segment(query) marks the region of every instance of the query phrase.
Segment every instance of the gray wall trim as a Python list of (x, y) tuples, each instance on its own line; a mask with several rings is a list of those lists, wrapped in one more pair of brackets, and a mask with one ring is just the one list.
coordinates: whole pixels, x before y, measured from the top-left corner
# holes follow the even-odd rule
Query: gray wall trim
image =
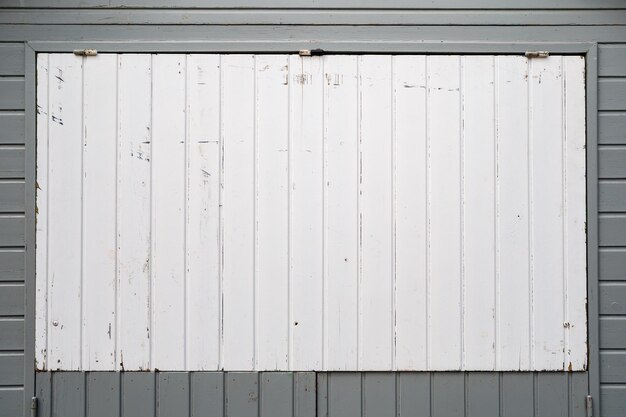
[[(430, 416), (435, 417), (582, 417), (586, 416), (587, 375), (583, 372), (566, 373), (558, 372), (465, 372), (335, 372), (323, 373), (301, 372), (121, 372), (39, 372), (36, 376), (39, 417), (61, 417), (78, 415), (119, 417), (124, 416), (142, 417), (165, 416), (188, 417), (192, 416), (235, 417), (350, 417), (358, 416), (387, 417)], [(614, 413), (606, 417), (617, 417)]]
[(16, 24), (61, 25), (79, 23), (93, 25), (269, 25), (374, 25), (378, 26), (399, 25), (451, 26), (475, 25), (484, 26), (495, 25), (516, 26), (613, 25), (622, 26), (626, 25), (626, 10), (532, 10), (522, 13), (516, 10), (462, 10), (344, 10), (330, 9), (287, 10), (265, 9), (258, 10), (224, 9), (201, 10), (187, 9), (150, 9), (146, 10), (132, 9), (68, 9), (6, 9), (0, 15), (0, 24)]
[[(484, 43), (511, 43), (554, 42), (591, 43), (595, 42), (612, 43), (626, 43), (626, 32), (622, 26), (536, 26), (531, 30), (523, 26), (512, 26), (505, 29), (498, 26), (380, 26), (330, 25), (314, 26), (268, 25), (244, 25), (240, 26), (224, 25), (128, 25), (121, 29), (118, 25), (21, 25), (7, 24), (0, 26), (0, 39), (9, 42), (44, 40), (65, 42), (69, 40), (78, 40), (98, 42), (104, 40), (111, 42), (119, 41), (178, 42), (195, 40), (200, 43), (211, 44), (229, 42), (235, 44), (247, 44), (250, 51), (263, 50), (263, 43), (270, 44), (278, 42), (289, 44), (313, 45), (322, 44), (334, 45), (368, 44), (372, 47), (393, 44), (419, 44), (423, 42), (444, 41), (453, 42), (461, 40), (477, 45)], [(388, 51), (396, 50), (393, 46)]]

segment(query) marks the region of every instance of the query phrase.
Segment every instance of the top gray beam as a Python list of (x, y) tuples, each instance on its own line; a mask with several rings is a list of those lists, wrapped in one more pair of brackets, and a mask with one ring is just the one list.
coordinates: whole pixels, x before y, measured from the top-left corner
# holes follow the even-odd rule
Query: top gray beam
[(504, 2), (500, 0), (473, 0), (471, 3), (463, 0), (396, 0), (392, 1), (380, 0), (238, 0), (234, 1), (230, 0), (4, 0), (2, 3), (4, 7), (145, 7), (175, 7), (222, 8), (226, 7), (235, 8), (359, 8), (432, 9), (458, 9), (462, 8), (477, 9), (557, 9), (561, 8), (580, 9), (625, 8), (624, 0), (569, 0), (565, 2), (561, 0), (526, 0), (522, 3), (516, 2)]
[(265, 9), (260, 10), (218, 9), (207, 10), (203, 9), (101, 9), (5, 9), (0, 15), (0, 24), (42, 24), (59, 25), (79, 23), (97, 25), (202, 25), (215, 24), (226, 25), (267, 25), (271, 24), (292, 25), (421, 25), (429, 26), (490, 25), (518, 26), (539, 25), (545, 26), (572, 25), (626, 25), (626, 10), (538, 10), (530, 11), (508, 10), (463, 10), (347, 10), (325, 9), (287, 10)]

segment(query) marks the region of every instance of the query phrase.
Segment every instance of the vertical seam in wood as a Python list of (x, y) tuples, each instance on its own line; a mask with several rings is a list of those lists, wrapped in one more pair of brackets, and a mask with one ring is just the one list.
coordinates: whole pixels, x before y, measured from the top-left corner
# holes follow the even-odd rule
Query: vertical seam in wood
[(534, 215), (533, 192), (534, 190), (533, 183), (533, 131), (532, 127), (533, 119), (533, 90), (532, 86), (533, 80), (533, 67), (531, 59), (526, 58), (527, 64), (527, 95), (528, 107), (527, 124), (528, 146), (528, 226), (529, 264), (529, 352), (530, 368), (534, 370), (535, 360), (534, 318), (534, 230), (533, 232), (534, 223), (533, 219)]
[(425, 197), (426, 203), (426, 286), (425, 290), (426, 294), (425, 300), (426, 318), (426, 341), (425, 345), (426, 363), (426, 368), (430, 369), (431, 334), (430, 333), (430, 292), (431, 288), (430, 281), (431, 276), (430, 247), (430, 187), (430, 134), (430, 89), (429, 80), (430, 76), (429, 71), (429, 56), (425, 56), (425, 82), (426, 90), (425, 99), (426, 119), (425, 123), (426, 143), (425, 157), (426, 189), (426, 193)]
[(499, 57), (492, 57), (493, 92), (494, 110), (494, 121), (493, 126), (494, 132), (494, 214), (495, 218), (494, 225), (494, 241), (495, 247), (494, 266), (494, 308), (493, 312), (494, 338), (493, 359), (494, 369), (500, 369), (500, 348), (501, 348), (499, 331), (500, 321), (500, 240), (500, 207), (499, 172), (499, 84), (500, 80), (499, 73)]
[(569, 222), (568, 219), (567, 183), (567, 96), (566, 67), (567, 63), (562, 55), (560, 68), (561, 82), (561, 108), (562, 154), (562, 209), (563, 213), (562, 220), (562, 248), (563, 252), (562, 265), (563, 269), (562, 280), (562, 288), (563, 298), (562, 302), (563, 322), (563, 341), (562, 345), (563, 353), (563, 370), (569, 370), (568, 364), (572, 364), (569, 352), (569, 334), (570, 325), (568, 317), (568, 259), (569, 253), (568, 238), (569, 236), (567, 227)]
[(459, 102), (460, 114), (459, 121), (460, 135), (459, 142), (460, 150), (459, 154), (460, 176), (460, 184), (459, 188), (460, 196), (460, 205), (459, 209), (460, 221), (460, 281), (461, 285), (460, 292), (460, 302), (461, 306), (460, 317), (460, 345), (461, 347), (460, 366), (461, 371), (466, 368), (465, 324), (465, 241), (465, 171), (465, 129), (464, 125), (465, 111), (464, 70), (464, 65), (465, 57), (459, 57)]
[(189, 131), (190, 116), (189, 115), (189, 84), (188, 80), (189, 76), (188, 59), (189, 55), (184, 54), (184, 92), (185, 94), (183, 111), (184, 119), (184, 144), (183, 167), (184, 175), (183, 206), (183, 245), (184, 249), (183, 256), (183, 318), (184, 322), (183, 329), (183, 369), (188, 370), (189, 348), (189, 343), (188, 339), (189, 333), (189, 285), (188, 281), (189, 261), (189, 241), (188, 225), (189, 217), (189, 206), (188, 202), (189, 196), (189, 148), (190, 144)]
[[(252, 255), (252, 277), (253, 281), (252, 290), (252, 309), (253, 313), (252, 322), (252, 356), (251, 365), (253, 370), (257, 369), (258, 361), (258, 339), (257, 334), (259, 314), (258, 291), (258, 232), (257, 228), (258, 202), (258, 149), (257, 142), (258, 138), (257, 107), (258, 94), (257, 71), (257, 55), (252, 55), (253, 65), (252, 72), (253, 89), (252, 118), (253, 127), (252, 131), (253, 135), (252, 145), (253, 165), (252, 173), (253, 177), (252, 186), (253, 186), (252, 225), (253, 246)], [(260, 379), (259, 382), (259, 393), (260, 391)], [(259, 408), (260, 406), (260, 395), (259, 397)]]
[(361, 100), (362, 96), (362, 84), (361, 67), (363, 56), (357, 58), (357, 152), (356, 159), (357, 157), (357, 250), (358, 250), (356, 262), (357, 266), (357, 299), (356, 303), (357, 313), (357, 346), (356, 350), (357, 356), (357, 370), (361, 370), (362, 338), (361, 294), (362, 288), (361, 282), (362, 278), (362, 225), (361, 202), (362, 165), (361, 146), (362, 137), (361, 132), (362, 106)]
[[(84, 278), (85, 268), (85, 256), (86, 252), (85, 245), (85, 218), (84, 189), (85, 167), (86, 140), (85, 133), (85, 122), (84, 118), (85, 114), (85, 75), (84, 71), (85, 57), (80, 57), (81, 73), (81, 128), (80, 132), (81, 138), (81, 153), (80, 186), (81, 206), (80, 210), (81, 216), (80, 243), (81, 250), (80, 261), (80, 280), (79, 282), (80, 306), (79, 347), (78, 367), (76, 369), (81, 370), (84, 368), (83, 359), (85, 339), (84, 338), (84, 328), (86, 324), (84, 315), (85, 311), (85, 282)], [(70, 368), (74, 368), (75, 365)]]
[[(51, 121), (50, 110), (50, 55), (46, 53), (46, 66), (47, 70), (46, 75), (47, 80), (46, 84), (47, 92), (47, 110), (46, 147), (46, 197), (45, 208), (48, 212), (46, 223), (46, 279), (46, 311), (45, 316), (46, 320), (44, 327), (48, 330), (51, 310), (50, 286), (50, 258), (49, 254), (50, 242), (49, 212), (50, 204), (50, 194), (49, 190), (50, 178), (50, 125)], [(44, 369), (48, 369), (50, 365), (49, 361), (50, 357), (50, 332), (46, 329), (46, 334), (44, 364)]]
[(115, 58), (115, 149), (116, 153), (115, 174), (115, 198), (116, 202), (115, 207), (115, 233), (114, 237), (115, 253), (114, 301), (114, 334), (113, 357), (113, 370), (117, 370), (117, 357), (119, 338), (119, 295), (119, 282), (120, 278), (119, 253), (119, 238), (120, 234), (119, 213), (120, 209), (119, 190), (119, 165), (121, 154), (120, 149), (119, 108), (119, 79), (120, 55), (116, 53)]
[(322, 262), (322, 272), (321, 311), (321, 331), (322, 335), (321, 348), (321, 369), (326, 369), (325, 364), (327, 360), (326, 344), (328, 327), (326, 322), (327, 302), (327, 282), (326, 269), (324, 266), (328, 261), (328, 257), (326, 251), (327, 237), (325, 232), (327, 223), (327, 203), (326, 186), (327, 176), (326, 167), (327, 137), (326, 133), (327, 123), (325, 116), (326, 112), (324, 110), (327, 104), (324, 92), (325, 88), (324, 76), (325, 72), (325, 56), (320, 56), (319, 59), (321, 67), (321, 86), (322, 92), (321, 96), (322, 104), (322, 148), (321, 157), (322, 195), (321, 194), (322, 202), (322, 248), (321, 252)]
[(291, 81), (291, 67), (292, 59), (296, 57), (292, 55), (287, 58), (287, 145), (287, 237), (287, 324), (287, 369), (292, 370), (292, 362), (293, 338), (291, 326), (292, 318), (292, 262), (291, 258), (292, 254), (292, 239), (291, 235), (292, 223), (292, 194), (291, 190), (292, 172), (291, 170), (292, 166), (292, 125), (291, 121), (292, 115), (291, 100), (293, 84)]
[[(218, 337), (219, 341), (218, 346), (218, 369), (223, 371), (224, 363), (224, 357), (223, 312), (224, 309), (223, 296), (224, 245), (223, 199), (224, 179), (224, 151), (223, 128), (223, 103), (224, 99), (223, 94), (223, 55), (219, 54), (219, 125), (219, 182), (218, 186), (219, 194), (219, 225), (218, 229), (219, 259), (218, 285), (219, 289), (218, 306)], [(227, 382), (224, 376), (224, 384)]]
[(396, 101), (395, 78), (396, 67), (395, 66), (395, 56), (390, 56), (391, 65), (390, 88), (391, 110), (391, 156), (390, 160), (391, 172), (391, 205), (390, 209), (391, 213), (391, 272), (392, 283), (391, 300), (392, 312), (391, 335), (392, 339), (391, 362), (391, 370), (397, 370), (397, 315), (396, 306), (397, 302), (396, 295), (397, 284), (396, 269), (396, 184), (396, 153)]

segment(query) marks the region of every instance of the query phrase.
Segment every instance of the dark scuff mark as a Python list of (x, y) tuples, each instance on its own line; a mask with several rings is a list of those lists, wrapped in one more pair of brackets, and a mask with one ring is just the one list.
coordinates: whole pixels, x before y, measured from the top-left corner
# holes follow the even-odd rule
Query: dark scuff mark
[(60, 118), (53, 115), (51, 117), (52, 121), (59, 124), (59, 125), (63, 125), (63, 120)]

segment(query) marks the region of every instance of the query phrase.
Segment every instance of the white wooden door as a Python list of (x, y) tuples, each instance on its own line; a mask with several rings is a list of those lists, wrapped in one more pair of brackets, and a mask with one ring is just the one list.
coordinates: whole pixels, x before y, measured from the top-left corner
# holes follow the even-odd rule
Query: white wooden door
[(520, 56), (358, 56), (115, 54), (81, 57), (68, 54), (39, 54), (37, 78), (37, 290), (36, 357), (39, 370), (584, 370), (586, 366), (585, 108), (584, 59), (574, 55), (529, 60)]

